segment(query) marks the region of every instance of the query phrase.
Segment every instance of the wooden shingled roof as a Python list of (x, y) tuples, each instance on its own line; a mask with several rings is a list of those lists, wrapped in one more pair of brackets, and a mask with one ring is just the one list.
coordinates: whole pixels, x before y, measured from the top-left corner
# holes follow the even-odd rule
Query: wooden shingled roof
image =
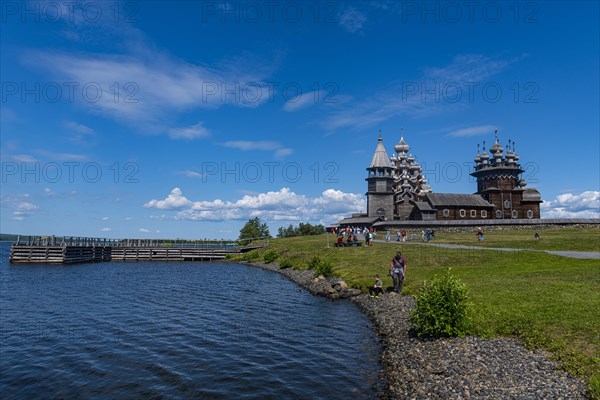
[(493, 207), (493, 205), (488, 202), (479, 195), (473, 194), (461, 194), (439, 193), (427, 193), (426, 196), (433, 207), (450, 206), (480, 207)]

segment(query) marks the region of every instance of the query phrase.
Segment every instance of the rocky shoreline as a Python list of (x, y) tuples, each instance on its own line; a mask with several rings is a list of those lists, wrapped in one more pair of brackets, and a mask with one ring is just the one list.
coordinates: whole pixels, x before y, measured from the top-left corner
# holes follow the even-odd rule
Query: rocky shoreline
[(248, 264), (281, 273), (310, 292), (333, 300), (346, 298), (358, 305), (374, 324), (382, 340), (383, 348), (381, 360), (385, 380), (379, 397), (383, 399), (558, 399), (586, 399), (587, 387), (577, 379), (557, 369), (557, 365), (542, 351), (528, 351), (518, 339), (506, 338), (483, 339), (475, 337), (420, 340), (411, 332), (408, 314), (414, 303), (413, 296), (400, 296), (393, 293), (385, 294), (378, 299), (374, 299), (357, 289), (352, 289), (339, 278), (314, 277), (313, 272), (309, 270), (280, 269), (277, 263), (266, 264), (257, 262)]

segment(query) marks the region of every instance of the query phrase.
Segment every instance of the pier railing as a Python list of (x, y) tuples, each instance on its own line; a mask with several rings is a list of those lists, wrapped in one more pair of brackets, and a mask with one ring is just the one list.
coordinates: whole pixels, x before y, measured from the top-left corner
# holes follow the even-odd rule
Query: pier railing
[(66, 236), (18, 236), (16, 242), (11, 246), (10, 261), (16, 263), (69, 263), (95, 261), (187, 261), (223, 259), (232, 254), (241, 253), (268, 246), (268, 238), (260, 238), (246, 239), (242, 241), (225, 240), (143, 239), (118, 239)]
[(162, 247), (185, 248), (204, 248), (208, 249), (217, 248), (230, 248), (245, 247), (235, 240), (213, 240), (155, 239), (132, 239), (134, 238), (120, 239), (90, 237), (68, 236), (18, 236), (15, 245), (41, 246), (100, 246), (123, 247)]

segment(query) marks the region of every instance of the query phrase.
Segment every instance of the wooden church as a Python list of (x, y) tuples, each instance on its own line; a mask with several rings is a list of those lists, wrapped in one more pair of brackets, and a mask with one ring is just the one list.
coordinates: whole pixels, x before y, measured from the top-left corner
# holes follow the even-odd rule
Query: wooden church
[(475, 156), (474, 171), (470, 174), (477, 179), (477, 192), (472, 194), (438, 193), (432, 191), (416, 159), (409, 153), (410, 148), (403, 138), (395, 145), (393, 157), (388, 157), (381, 134), (370, 164), (367, 168), (367, 214), (354, 214), (339, 223), (343, 225), (354, 224), (369, 224), (378, 220), (385, 221), (419, 220), (423, 221), (446, 220), (539, 219), (540, 213), (541, 194), (534, 188), (527, 188), (525, 180), (520, 177), (523, 172), (513, 144), (509, 141), (506, 151), (499, 143), (497, 133), (495, 143), (486, 151), (484, 142), (483, 151)]

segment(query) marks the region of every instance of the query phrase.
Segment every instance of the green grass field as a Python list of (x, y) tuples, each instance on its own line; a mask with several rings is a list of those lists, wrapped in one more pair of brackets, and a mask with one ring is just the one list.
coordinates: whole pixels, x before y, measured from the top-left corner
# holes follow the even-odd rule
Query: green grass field
[[(339, 248), (333, 247), (335, 236), (323, 235), (271, 240), (269, 248), (276, 249), (280, 258), (286, 258), (296, 268), (306, 268), (307, 261), (316, 256), (332, 262), (336, 275), (345, 279), (350, 285), (363, 289), (373, 284), (375, 274), (382, 276), (386, 285), (391, 286), (391, 279), (387, 274), (388, 265), (396, 251), (401, 251), (407, 259), (408, 269), (404, 289), (405, 294), (417, 294), (422, 282), (449, 268), (468, 285), (473, 305), (473, 321), (472, 334), (487, 337), (502, 335), (517, 336), (532, 348), (542, 348), (548, 350), (564, 369), (588, 381), (594, 399), (600, 399), (600, 262), (596, 260), (567, 258), (534, 251), (509, 252), (496, 250), (465, 249), (447, 249), (418, 244), (376, 243), (370, 248), (358, 247)], [(537, 250), (560, 250), (599, 251), (600, 233), (599, 229), (558, 229), (539, 231), (542, 239), (535, 242), (531, 231), (504, 231), (487, 233), (485, 242), (477, 243), (474, 234), (437, 235), (436, 242), (496, 247), (510, 247)]]
[[(591, 251), (600, 251), (600, 234), (597, 228), (564, 228), (560, 229), (546, 229), (508, 230), (485, 232), (485, 240), (481, 242), (476, 240), (475, 230), (471, 233), (437, 233), (435, 243), (466, 244), (482, 247), (523, 248), (535, 250)], [(540, 236), (540, 240), (534, 240), (534, 233), (537, 232)]]

